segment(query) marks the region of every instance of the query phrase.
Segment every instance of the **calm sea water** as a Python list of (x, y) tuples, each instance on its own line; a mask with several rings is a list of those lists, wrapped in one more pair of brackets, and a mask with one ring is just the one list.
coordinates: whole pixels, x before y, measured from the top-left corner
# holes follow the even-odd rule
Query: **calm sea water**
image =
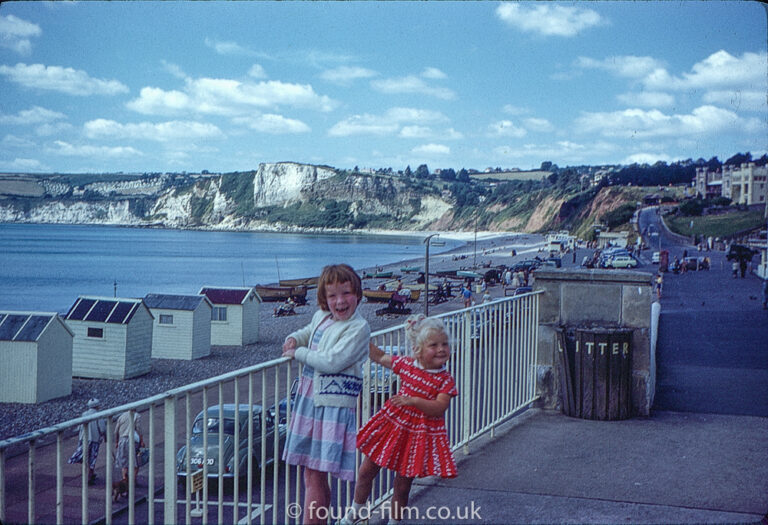
[[(149, 293), (196, 294), (202, 286), (237, 286), (274, 283), (281, 279), (316, 276), (326, 264), (343, 262), (360, 269), (424, 256), (423, 236), (293, 234), (144, 229), (98, 226), (21, 224), (0, 224), (0, 310), (24, 310), (66, 312), (79, 295), (114, 296), (116, 284), (118, 297), (142, 297)], [(459, 246), (460, 242), (445, 239), (447, 246), (431, 248), (431, 255)]]

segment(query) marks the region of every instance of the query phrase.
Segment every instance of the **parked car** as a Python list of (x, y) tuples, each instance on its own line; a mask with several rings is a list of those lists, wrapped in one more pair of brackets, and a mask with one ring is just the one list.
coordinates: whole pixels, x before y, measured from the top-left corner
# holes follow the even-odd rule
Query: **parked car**
[(652, 258), (651, 262), (654, 264), (659, 264), (660, 262), (660, 252), (657, 251), (652, 254)]
[(634, 257), (627, 255), (619, 255), (613, 257), (609, 262), (610, 267), (615, 268), (634, 268), (638, 266), (638, 262)]
[[(277, 413), (277, 418), (278, 424), (283, 425), (287, 424), (288, 408), (290, 402), (291, 408), (295, 401), (297, 393), (299, 379), (294, 379), (291, 385), (289, 396), (280, 400), (278, 404), (279, 415)], [(268, 410), (269, 415), (274, 419), (276, 416), (276, 408), (273, 404)]]
[[(220, 469), (219, 460), (219, 449), (222, 448), (223, 462), (222, 476), (230, 480), (235, 475), (235, 450), (238, 449), (238, 474), (246, 477), (249, 454), (253, 457), (254, 472), (260, 468), (262, 440), (262, 406), (253, 404), (252, 419), (249, 419), (249, 404), (224, 404), (221, 414), (218, 405), (211, 406), (197, 415), (194, 421), (190, 438), (190, 463), (193, 472), (203, 468), (204, 463), (207, 464), (207, 474), (209, 478), (218, 477)], [(285, 443), (286, 428), (284, 424), (275, 424), (275, 417), (268, 412), (264, 414), (265, 430), (266, 464), (272, 463), (275, 457), (281, 457), (282, 449)], [(182, 445), (177, 454), (177, 474), (181, 480), (187, 475), (187, 447)], [(278, 432), (278, 451), (274, 455), (274, 432)], [(253, 440), (249, 451), (249, 423), (253, 430)], [(239, 442), (235, 443), (235, 427), (239, 428)], [(204, 445), (204, 431), (207, 427), (207, 449)]]

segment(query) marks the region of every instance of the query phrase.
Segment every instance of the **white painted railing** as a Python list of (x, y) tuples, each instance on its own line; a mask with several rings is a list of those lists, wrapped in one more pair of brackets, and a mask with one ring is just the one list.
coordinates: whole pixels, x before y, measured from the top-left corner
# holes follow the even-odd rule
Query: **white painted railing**
[[(280, 462), (280, 452), (292, 405), (279, 402), (289, 398), (291, 386), (300, 373), (294, 361), (281, 358), (172, 390), (140, 401), (73, 420), (12, 439), (0, 441), (0, 522), (5, 523), (125, 522), (132, 523), (190, 523), (202, 516), (202, 523), (299, 523), (303, 495), (299, 469)], [(460, 392), (445, 415), (451, 446), (468, 454), (470, 442), (526, 408), (536, 398), (535, 381), (538, 317), (538, 294), (531, 293), (441, 315), (451, 335), (452, 357), (448, 365)], [(121, 476), (114, 463), (114, 419), (126, 410), (141, 414), (139, 426), (149, 451), (149, 463), (139, 469), (139, 480), (129, 468), (128, 495), (113, 502), (113, 485)], [(67, 465), (69, 454), (76, 448), (78, 429), (94, 419), (107, 420), (107, 443), (102, 443), (95, 485), (88, 485), (87, 465)], [(359, 399), (358, 421), (363, 424), (396, 388), (397, 377), (369, 362), (365, 363), (363, 393)], [(244, 453), (235, 445), (231, 453), (218, 445), (218, 435), (206, 424), (195, 426), (195, 418), (206, 407), (220, 414), (244, 403), (247, 425), (236, 425), (228, 443), (245, 443)], [(406, 353), (404, 325), (373, 333), (372, 340), (381, 347)], [(333, 482), (335, 516), (351, 503), (352, 483)], [(384, 471), (375, 484), (371, 502), (379, 504), (391, 495), (392, 476)], [(201, 458), (177, 455), (182, 447), (189, 450), (195, 439), (202, 441)], [(188, 476), (181, 474), (200, 470), (199, 474)], [(131, 450), (131, 464), (135, 459), (135, 450)], [(193, 428), (203, 430), (193, 437)], [(229, 471), (218, 466), (229, 463)]]

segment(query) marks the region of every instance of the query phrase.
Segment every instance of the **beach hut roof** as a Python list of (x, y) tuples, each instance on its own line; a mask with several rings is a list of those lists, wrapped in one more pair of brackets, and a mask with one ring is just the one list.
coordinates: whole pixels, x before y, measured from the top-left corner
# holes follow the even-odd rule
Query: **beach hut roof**
[[(0, 340), (4, 341), (27, 342), (35, 342), (50, 323), (53, 323), (58, 314), (45, 312), (14, 312), (4, 311), (0, 313)], [(71, 331), (62, 323), (66, 330), (71, 333)]]
[(213, 304), (229, 304), (236, 305), (243, 304), (247, 298), (249, 294), (253, 293), (257, 297), (252, 288), (231, 288), (209, 287), (203, 287), (199, 293), (206, 296)]
[(107, 298), (82, 296), (77, 299), (65, 316), (65, 320), (80, 321), (103, 322), (111, 324), (128, 324), (143, 302), (142, 299), (120, 298)]
[(177, 310), (193, 311), (198, 308), (201, 302), (211, 302), (203, 295), (184, 295), (162, 294), (148, 294), (144, 299), (145, 304), (150, 308)]

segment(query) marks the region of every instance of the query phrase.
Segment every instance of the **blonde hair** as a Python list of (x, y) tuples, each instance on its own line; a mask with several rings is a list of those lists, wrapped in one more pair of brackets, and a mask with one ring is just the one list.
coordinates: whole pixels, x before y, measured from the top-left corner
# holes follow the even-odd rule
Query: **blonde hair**
[(442, 320), (435, 318), (427, 318), (422, 314), (416, 314), (410, 316), (406, 321), (405, 326), (405, 330), (413, 355), (417, 357), (420, 354), (423, 343), (434, 333), (442, 333), (448, 336), (446, 328)]
[(330, 311), (327, 303), (326, 286), (330, 284), (343, 284), (349, 282), (353, 291), (358, 299), (358, 304), (362, 299), (362, 283), (360, 278), (351, 266), (344, 264), (337, 264), (324, 267), (319, 278), (318, 283), (317, 300), (321, 309), (325, 311)]

